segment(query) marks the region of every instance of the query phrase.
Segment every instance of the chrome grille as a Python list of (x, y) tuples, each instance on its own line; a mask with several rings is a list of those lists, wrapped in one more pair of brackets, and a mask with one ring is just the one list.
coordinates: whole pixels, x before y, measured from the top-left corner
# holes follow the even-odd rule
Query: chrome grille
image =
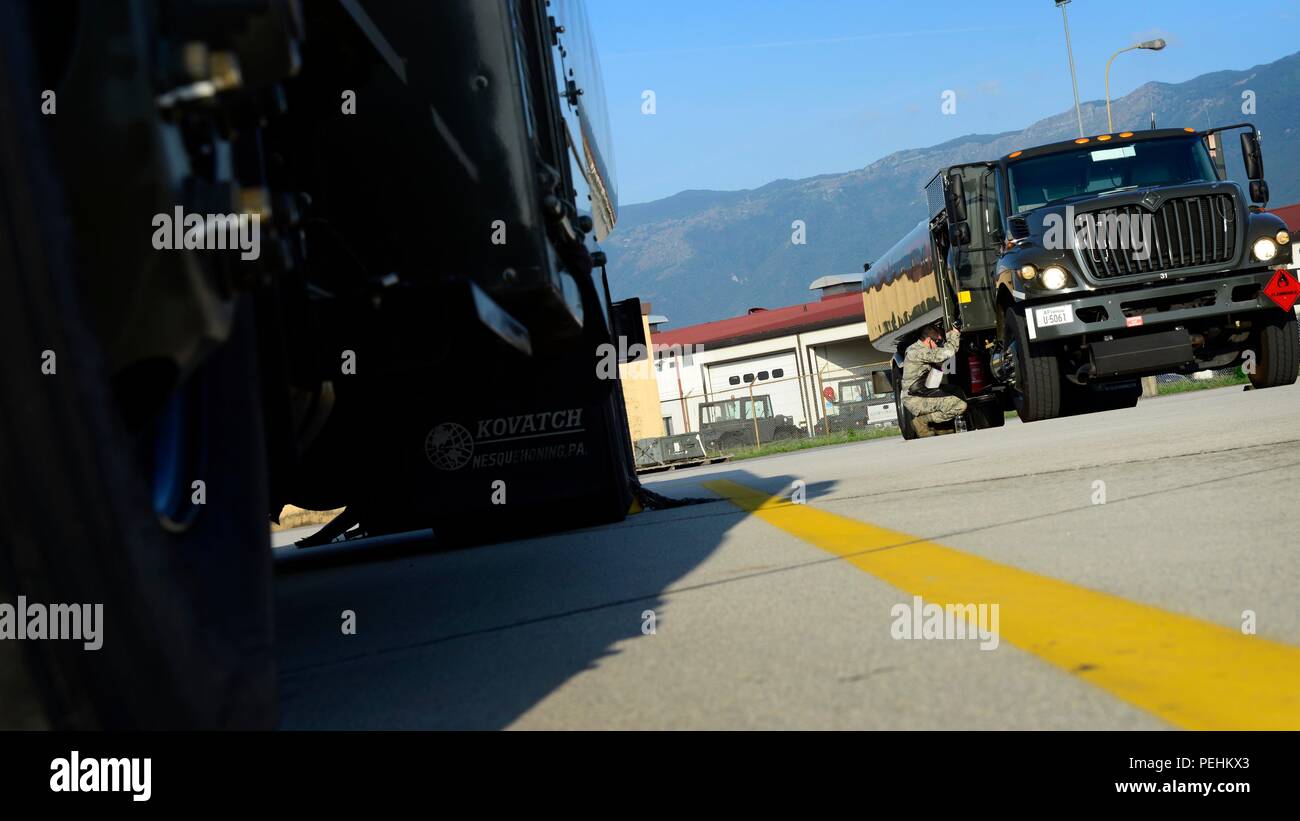
[(1158, 273), (1231, 262), (1236, 252), (1238, 216), (1234, 197), (1230, 194), (1208, 194), (1172, 199), (1162, 204), (1154, 214), (1136, 203), (1080, 216), (1092, 218), (1114, 216), (1140, 221), (1144, 214), (1151, 214), (1150, 235), (1145, 240), (1152, 245), (1142, 256), (1133, 247), (1110, 247), (1115, 243), (1081, 242), (1080, 255), (1091, 277), (1098, 280), (1152, 273)]

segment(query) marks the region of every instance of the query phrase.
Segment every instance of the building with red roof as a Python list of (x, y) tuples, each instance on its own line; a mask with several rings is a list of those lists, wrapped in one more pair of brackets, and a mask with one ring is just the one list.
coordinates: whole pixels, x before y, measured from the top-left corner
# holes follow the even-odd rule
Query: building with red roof
[[(862, 274), (823, 276), (809, 287), (822, 295), (817, 301), (771, 309), (753, 308), (744, 315), (670, 330), (663, 329), (665, 317), (653, 316), (651, 341), (655, 350), (662, 413), (666, 431), (675, 434), (696, 431), (710, 403), (754, 397), (756, 406), (767, 412), (792, 418), (794, 426), (811, 431), (827, 413), (834, 415), (841, 401), (861, 401), (876, 393), (888, 393), (888, 385), (878, 373), (888, 368), (888, 359), (869, 344), (860, 291)], [(892, 405), (878, 414), (893, 417)]]
[(1300, 203), (1298, 203), (1268, 210), (1282, 218), (1286, 223), (1292, 232), (1300, 233)]
[(701, 345), (715, 348), (785, 336), (795, 332), (804, 332), (864, 321), (861, 294), (854, 292), (826, 297), (820, 301), (773, 309), (753, 308), (745, 315), (655, 333), (651, 335), (655, 344), (670, 345)]

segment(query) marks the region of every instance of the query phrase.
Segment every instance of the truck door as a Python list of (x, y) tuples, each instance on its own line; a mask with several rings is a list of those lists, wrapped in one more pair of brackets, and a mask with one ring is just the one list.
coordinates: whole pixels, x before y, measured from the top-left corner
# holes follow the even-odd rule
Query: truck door
[(964, 247), (956, 248), (950, 258), (954, 264), (963, 321), (968, 330), (995, 327), (996, 319), (992, 276), (1005, 234), (1001, 212), (997, 169), (984, 166), (967, 166), (961, 169), (964, 179), (972, 243)]

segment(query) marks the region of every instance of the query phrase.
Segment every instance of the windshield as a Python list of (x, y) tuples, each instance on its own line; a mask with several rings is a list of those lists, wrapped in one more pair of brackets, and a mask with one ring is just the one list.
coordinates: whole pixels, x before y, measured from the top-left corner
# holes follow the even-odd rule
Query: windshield
[(700, 409), (702, 423), (710, 423), (722, 421), (730, 421), (755, 418), (764, 419), (771, 415), (768, 405), (767, 397), (760, 397), (752, 401), (747, 398), (702, 405)]
[(839, 401), (842, 403), (848, 403), (861, 402), (868, 397), (866, 384), (863, 382), (845, 382), (839, 384)]
[(1026, 159), (1008, 166), (1013, 212), (1019, 214), (1046, 205), (1074, 198), (1137, 188), (1215, 181), (1216, 177), (1209, 154), (1200, 138), (1189, 136), (1113, 145), (1094, 145), (1060, 153)]

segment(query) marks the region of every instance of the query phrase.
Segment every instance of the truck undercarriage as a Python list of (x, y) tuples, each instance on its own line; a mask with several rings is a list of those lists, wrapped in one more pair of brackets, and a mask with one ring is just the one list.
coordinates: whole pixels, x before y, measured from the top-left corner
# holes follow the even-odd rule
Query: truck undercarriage
[[(269, 726), (275, 716), (268, 521), (287, 503), (311, 509), (347, 508), (326, 538), (358, 524), (371, 534), (431, 526), (442, 545), (472, 543), (620, 519), (638, 495), (647, 506), (672, 502), (638, 491), (620, 384), (598, 368), (598, 349), (621, 337), (620, 351), (642, 342), (639, 304), (612, 302), (597, 242), (612, 229), (618, 208), (600, 82), (581, 6), (567, 0), (475, 0), (430, 4), (377, 0), (221, 2), (118, 0), (106, 3), (0, 5), (0, 119), (8, 123), (0, 150), (0, 236), (8, 317), (4, 342), (42, 369), (4, 369), (1, 586), (51, 600), (103, 602), (119, 638), (94, 655), (43, 646), (28, 652), (25, 680), (56, 726), (208, 727)], [(73, 500), (86, 515), (67, 518), (51, 507)]]

